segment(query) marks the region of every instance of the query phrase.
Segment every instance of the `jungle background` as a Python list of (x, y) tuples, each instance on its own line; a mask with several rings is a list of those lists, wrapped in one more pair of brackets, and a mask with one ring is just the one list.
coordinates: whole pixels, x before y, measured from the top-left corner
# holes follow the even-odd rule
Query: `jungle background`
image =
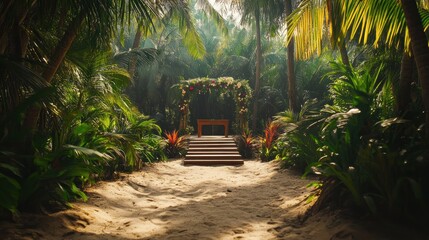
[[(313, 211), (330, 206), (353, 209), (368, 215), (408, 222), (420, 226), (427, 222), (429, 195), (428, 187), (429, 85), (429, 53), (426, 32), (429, 22), (428, 1), (403, 1), (272, 0), (190, 1), (180, 0), (149, 1), (135, 0), (121, 1), (99, 0), (89, 1), (5, 0), (0, 3), (0, 190), (0, 215), (8, 218), (25, 211), (59, 207), (76, 199), (86, 199), (84, 187), (98, 180), (115, 178), (119, 172), (138, 170), (146, 163), (167, 160), (164, 133), (178, 129), (180, 117), (179, 107), (180, 93), (175, 86), (182, 80), (204, 77), (216, 78), (226, 76), (249, 81), (254, 94), (249, 107), (249, 129), (244, 132), (234, 132), (251, 152), (264, 161), (277, 160), (284, 166), (305, 174), (318, 175), (321, 180), (315, 184), (319, 190)], [(196, 118), (233, 118), (236, 110), (232, 97), (213, 94), (201, 94), (191, 100), (190, 126), (195, 126)], [(209, 132), (216, 135), (220, 130), (214, 129)]]

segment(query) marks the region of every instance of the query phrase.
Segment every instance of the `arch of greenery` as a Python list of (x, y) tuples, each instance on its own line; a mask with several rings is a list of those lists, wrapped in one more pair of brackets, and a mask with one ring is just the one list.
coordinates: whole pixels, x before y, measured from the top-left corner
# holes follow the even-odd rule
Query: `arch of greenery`
[(178, 86), (181, 92), (181, 99), (179, 105), (181, 116), (179, 129), (187, 129), (190, 114), (189, 105), (192, 97), (198, 94), (211, 94), (228, 95), (233, 97), (236, 106), (235, 111), (235, 129), (240, 132), (248, 127), (248, 106), (252, 95), (252, 91), (247, 80), (235, 80), (231, 77), (221, 77), (216, 79), (212, 78), (199, 78), (181, 81)]

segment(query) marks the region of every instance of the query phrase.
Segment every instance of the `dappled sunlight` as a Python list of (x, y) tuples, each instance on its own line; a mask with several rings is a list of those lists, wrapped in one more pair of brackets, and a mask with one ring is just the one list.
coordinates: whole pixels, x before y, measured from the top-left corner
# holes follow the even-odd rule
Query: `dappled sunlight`
[[(247, 161), (242, 167), (184, 167), (180, 160), (171, 162), (158, 164), (148, 168), (143, 172), (132, 174), (124, 177), (122, 181), (112, 182), (105, 182), (89, 190), (90, 200), (86, 203), (76, 203), (76, 210), (86, 212), (90, 219), (87, 226), (74, 228), (75, 233), (69, 236), (73, 239), (87, 239), (96, 235), (108, 235), (126, 239), (229, 239), (242, 237), (246, 239), (266, 239), (275, 238), (278, 230), (284, 222), (284, 215), (290, 211), (288, 218), (292, 219), (303, 213), (307, 206), (302, 203), (310, 190), (304, 187), (310, 182), (287, 172), (279, 172), (275, 163), (264, 163), (253, 161)], [(299, 210), (294, 209), (300, 204)]]
[[(376, 1), (266, 0), (226, 0), (32, 1), (6, 0), (0, 3), (0, 158), (0, 239), (241, 239), (429, 239), (426, 223), (429, 212), (429, 82), (429, 1), (391, 0)], [(303, 180), (302, 173), (313, 178)]]

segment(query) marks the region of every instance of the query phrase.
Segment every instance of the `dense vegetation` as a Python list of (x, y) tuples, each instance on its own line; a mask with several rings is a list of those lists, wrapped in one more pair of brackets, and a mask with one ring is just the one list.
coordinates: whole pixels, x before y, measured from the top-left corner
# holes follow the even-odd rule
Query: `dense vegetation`
[[(57, 1), (41, 0), (25, 1), (7, 0), (0, 3), (0, 187), (0, 215), (15, 214), (23, 210), (32, 210), (86, 197), (82, 188), (96, 180), (115, 177), (119, 171), (137, 170), (145, 163), (183, 155), (185, 140), (179, 133), (181, 93), (175, 86), (185, 79), (229, 77), (248, 80), (254, 94), (249, 111), (250, 127), (242, 132), (235, 132), (243, 156), (251, 158), (257, 155), (262, 161), (279, 160), (285, 166), (310, 174), (320, 175), (319, 196), (314, 209), (331, 206), (358, 209), (365, 213), (398, 219), (419, 220), (429, 213), (428, 169), (429, 107), (428, 59), (429, 51), (424, 30), (429, 24), (428, 1), (386, 1), (321, 0), (264, 0), (218, 1), (239, 14), (225, 21), (208, 1), (167, 0), (163, 1), (130, 0), (126, 1)], [(203, 92), (189, 102), (191, 127), (196, 118), (235, 118), (234, 97)]]

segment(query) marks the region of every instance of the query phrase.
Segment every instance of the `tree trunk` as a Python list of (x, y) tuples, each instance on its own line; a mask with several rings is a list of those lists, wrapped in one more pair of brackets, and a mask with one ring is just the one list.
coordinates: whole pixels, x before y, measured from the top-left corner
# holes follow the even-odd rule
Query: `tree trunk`
[[(295, 67), (294, 56), (294, 37), (292, 37), (287, 47), (287, 66), (288, 70), (287, 74), (288, 80), (288, 94), (289, 106), (289, 110), (297, 114), (298, 110), (297, 98), (296, 83)], [(286, 17), (288, 17), (292, 12), (292, 4), (291, 0), (287, 0), (285, 1), (285, 5)]]
[(332, 34), (331, 39), (331, 40), (333, 47), (338, 47), (341, 57), (342, 63), (347, 66), (350, 66), (350, 63), (345, 43), (344, 38), (344, 34), (345, 35), (341, 30), (338, 32), (335, 30), (338, 28), (335, 28), (334, 23), (336, 24), (340, 24), (341, 20), (335, 17), (334, 16), (334, 8), (338, 8), (332, 0), (328, 0), (326, 1), (329, 20), (330, 26)]
[(395, 92), (396, 104), (395, 109), (398, 114), (402, 115), (408, 110), (409, 104), (411, 101), (411, 88), (413, 68), (413, 57), (408, 53), (404, 52), (402, 58), (401, 62), (401, 66), (399, 82), (396, 87), (397, 88)]
[[(163, 75), (160, 80), (159, 87), (159, 92), (161, 95), (162, 96), (167, 96), (167, 92), (166, 92), (168, 88), (166, 86), (168, 76)], [(166, 114), (166, 97), (161, 97), (159, 98), (158, 109), (159, 113), (161, 113), (165, 118)]]
[[(67, 53), (75, 39), (77, 35), (79, 29), (83, 21), (85, 15), (83, 10), (74, 18), (68, 27), (62, 38), (57, 45), (50, 59), (47, 67), (42, 74), (42, 78), (44, 79), (46, 83), (51, 83), (56, 73), (63, 61)], [(34, 106), (27, 110), (23, 123), (23, 127), (28, 130), (33, 134), (36, 129), (38, 120), (41, 108), (40, 106)]]
[(411, 40), (411, 44), (413, 51), (414, 57), (416, 64), (420, 83), (422, 90), (422, 96), (425, 112), (426, 117), (425, 122), (425, 127), (426, 137), (429, 138), (429, 52), (428, 41), (425, 34), (415, 0), (401, 0), (402, 6), (404, 13)]
[(256, 30), (256, 45), (257, 43), (256, 50), (256, 64), (255, 79), (255, 83), (254, 98), (253, 96), (254, 101), (253, 105), (252, 122), (252, 130), (255, 131), (257, 130), (258, 105), (258, 101), (260, 92), (260, 85), (261, 63), (262, 56), (261, 51), (261, 40), (260, 21), (260, 17), (259, 8), (256, 8), (255, 12)]
[[(128, 71), (132, 82), (134, 83), (134, 77), (136, 69), (137, 61), (137, 56), (132, 56), (129, 63)], [(137, 29), (134, 39), (133, 45), (132, 48), (133, 50), (139, 48), (141, 40), (142, 34), (142, 26), (139, 22)]]
[[(16, 13), (12, 27), (7, 26), (8, 23), (4, 21), (6, 21), (8, 11), (17, 11), (10, 8), (18, 7), (14, 5), (20, 5), (12, 1), (5, 1), (0, 9), (0, 27), (6, 27), (0, 33), (0, 54), (4, 54), (6, 52), (13, 53), (11, 54), (15, 56), (24, 57), (20, 52), (26, 52), (29, 39), (28, 37), (28, 33), (23, 25), (24, 21), (26, 21), (29, 12), (34, 2), (25, 8), (20, 8)], [(15, 53), (18, 52), (18, 54)]]
[(342, 63), (347, 66), (350, 66), (350, 63), (347, 50), (345, 44), (344, 40), (342, 40), (339, 44), (338, 42), (338, 47), (341, 55)]

